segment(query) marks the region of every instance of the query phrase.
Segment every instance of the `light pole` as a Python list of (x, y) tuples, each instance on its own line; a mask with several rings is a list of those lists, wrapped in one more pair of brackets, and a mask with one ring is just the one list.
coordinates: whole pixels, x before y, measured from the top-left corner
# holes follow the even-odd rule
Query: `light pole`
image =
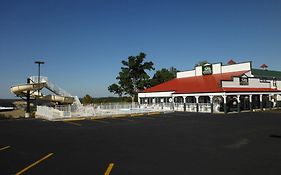
[[(33, 63), (38, 64), (38, 82), (36, 83), (40, 83), (40, 65), (46, 63), (42, 61), (36, 61)], [(38, 92), (39, 92), (39, 91), (38, 90)]]
[[(38, 81), (37, 82), (39, 87), (40, 85), (39, 86), (40, 80), (40, 65), (46, 63), (42, 61), (36, 61), (33, 63), (38, 64)], [(37, 96), (39, 96), (40, 90), (39, 88), (38, 90), (37, 94), (38, 92)], [(36, 101), (36, 107), (38, 104), (37, 99), (36, 97), (35, 103)]]

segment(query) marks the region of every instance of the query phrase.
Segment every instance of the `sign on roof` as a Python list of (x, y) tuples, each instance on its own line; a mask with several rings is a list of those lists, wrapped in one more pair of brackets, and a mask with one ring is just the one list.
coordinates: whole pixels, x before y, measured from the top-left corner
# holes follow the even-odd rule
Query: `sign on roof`
[(209, 75), (213, 73), (212, 66), (213, 65), (208, 64), (203, 66), (202, 67), (202, 75)]
[(245, 75), (243, 75), (239, 78), (240, 82), (240, 85), (249, 85), (248, 77), (244, 74)]

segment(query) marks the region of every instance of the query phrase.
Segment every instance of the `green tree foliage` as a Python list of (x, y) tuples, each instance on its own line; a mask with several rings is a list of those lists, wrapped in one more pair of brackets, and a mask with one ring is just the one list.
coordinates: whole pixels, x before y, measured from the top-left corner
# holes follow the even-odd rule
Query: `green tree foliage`
[(105, 103), (109, 103), (124, 102), (131, 102), (131, 97), (101, 97), (97, 98), (94, 98), (94, 102), (92, 103), (96, 104)]
[(154, 62), (144, 62), (144, 60), (146, 56), (146, 54), (141, 52), (140, 54), (136, 56), (132, 56), (128, 57), (127, 61), (123, 60), (122, 62), (123, 66), (122, 66), (118, 76), (115, 78), (118, 80), (118, 84), (115, 83), (109, 86), (108, 89), (111, 93), (117, 94), (120, 96), (125, 95), (129, 95), (134, 101), (134, 98), (137, 94), (140, 91), (144, 89), (149, 86), (149, 80), (150, 78), (146, 71), (154, 70), (153, 63)]
[(202, 60), (204, 61), (199, 61), (195, 66), (195, 67), (198, 66), (205, 66), (203, 65), (208, 64), (210, 63), (206, 60)]
[(156, 71), (156, 72), (151, 80), (151, 86), (154, 86), (170, 80), (176, 77), (176, 72), (177, 72), (176, 68), (172, 67), (171, 66), (170, 70), (166, 69), (167, 68), (163, 68), (160, 70)]
[(82, 98), (82, 102), (84, 105), (88, 104), (92, 104), (93, 102), (93, 98), (89, 95), (88, 94), (86, 95)]

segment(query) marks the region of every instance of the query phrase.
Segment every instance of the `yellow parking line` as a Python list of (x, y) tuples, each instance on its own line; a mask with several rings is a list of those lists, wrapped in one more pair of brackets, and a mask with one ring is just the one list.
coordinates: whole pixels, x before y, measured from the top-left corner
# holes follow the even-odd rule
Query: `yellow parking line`
[(120, 114), (118, 115), (113, 115), (112, 118), (117, 118), (128, 117), (130, 115), (126, 114)]
[(63, 121), (63, 122), (77, 126), (83, 126), (81, 124), (69, 121)]
[(105, 175), (109, 175), (114, 165), (113, 163), (110, 163), (105, 173), (103, 174)]
[(0, 148), (0, 151), (10, 148), (10, 146), (6, 146), (2, 148)]
[(143, 116), (145, 114), (131, 114), (131, 117)]
[(71, 118), (69, 119), (65, 119), (62, 121), (68, 121), (66, 122), (74, 121), (78, 121), (85, 120), (85, 118)]
[(19, 175), (25, 172), (34, 166), (45, 160), (54, 154), (55, 153), (49, 153), (49, 154), (45, 156), (39, 160), (33, 163), (20, 171), (15, 174), (15, 175)]
[(161, 113), (159, 112), (152, 112), (148, 113), (148, 115), (159, 115)]

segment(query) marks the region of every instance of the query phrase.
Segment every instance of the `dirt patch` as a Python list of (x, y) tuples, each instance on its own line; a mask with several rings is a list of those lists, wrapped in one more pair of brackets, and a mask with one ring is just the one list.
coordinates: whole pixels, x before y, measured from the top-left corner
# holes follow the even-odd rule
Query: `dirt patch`
[(15, 110), (11, 111), (6, 111), (0, 112), (0, 119), (14, 118), (18, 118), (23, 117), (25, 116), (25, 112), (22, 110)]

